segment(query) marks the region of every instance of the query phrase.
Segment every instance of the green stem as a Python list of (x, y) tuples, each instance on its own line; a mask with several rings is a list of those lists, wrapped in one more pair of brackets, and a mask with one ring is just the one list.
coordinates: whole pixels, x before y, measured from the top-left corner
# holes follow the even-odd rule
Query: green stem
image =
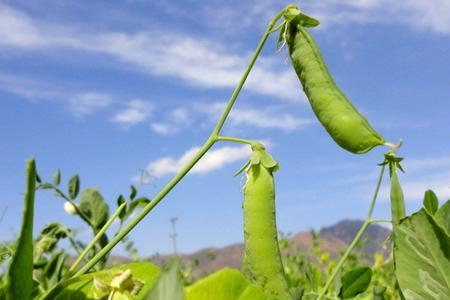
[(269, 23), (267, 28), (254, 53), (247, 68), (244, 73), (240, 80), (231, 97), (219, 121), (213, 131), (212, 134), (213, 137), (217, 137), (225, 122), (225, 121), (229, 114), (233, 106), (235, 101), (241, 90), (251, 70), (263, 47), (273, 27), (284, 14), (286, 9), (284, 9), (276, 15)]
[(281, 23), (276, 27), (269, 32), (272, 33), (279, 31), (286, 23), (286, 21), (284, 21)]
[(208, 151), (215, 143), (236, 99), (240, 92), (250, 72), (265, 43), (269, 35), (271, 30), (276, 23), (284, 14), (284, 9), (275, 18), (271, 20), (248, 65), (245, 71), (233, 93), (220, 119), (207, 140), (196, 154), (176, 175), (153, 199), (150, 203), (145, 206), (135, 218), (129, 222), (125, 228), (121, 231), (100, 251), (84, 266), (73, 276), (75, 277), (83, 274), (88, 271), (99, 261), (144, 218), (177, 184)]
[(231, 137), (220, 136), (216, 138), (216, 141), (226, 141), (240, 143), (241, 143), (247, 144), (251, 146), (256, 143), (255, 142), (250, 140), (243, 139)]
[(126, 206), (126, 201), (119, 206), (115, 212), (109, 219), (105, 224), (97, 233), (94, 238), (86, 247), (69, 269), (68, 273), (69, 275), (74, 272), (76, 268), (77, 268), (84, 258), (100, 239), (106, 231), (112, 224), (117, 218), (122, 211)]
[(360, 240), (366, 230), (370, 224), (372, 220), (371, 219), (381, 184), (385, 169), (385, 165), (382, 164), (376, 187), (371, 203), (368, 213), (367, 217), (357, 234), (341, 258), (328, 279), (324, 287), (316, 300), (320, 300), (322, 299), (332, 283), (334, 279), (340, 271), (348, 257)]
[(370, 223), (388, 223), (392, 224), (392, 221), (391, 220), (383, 219), (372, 219), (371, 218)]

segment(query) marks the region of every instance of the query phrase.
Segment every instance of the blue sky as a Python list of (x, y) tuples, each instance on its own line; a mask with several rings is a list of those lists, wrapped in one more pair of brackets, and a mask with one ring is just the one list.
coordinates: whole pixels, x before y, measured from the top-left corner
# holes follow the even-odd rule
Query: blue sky
[[(196, 1), (115, 1), (107, 4), (101, 1), (15, 1), (0, 1), (0, 187), (2, 194), (0, 209), (4, 216), (0, 224), (0, 239), (11, 239), (17, 231), (21, 216), (25, 160), (35, 154), (41, 176), (49, 180), (54, 170), (61, 167), (64, 184), (75, 172), (80, 174), (82, 188), (97, 187), (112, 206), (119, 194), (126, 194), (143, 169), (155, 176), (151, 183), (140, 187), (141, 194), (151, 198), (159, 191), (208, 136), (245, 67), (269, 20), (289, 2), (281, 1), (210, 1), (201, 5)], [(450, 197), (450, 155), (449, 132), (450, 92), (450, 3), (445, 0), (376, 1), (372, 0), (346, 1), (326, 0), (297, 3), (303, 10), (321, 21), (319, 28), (311, 30), (336, 81), (357, 107), (387, 140), (396, 142), (402, 137), (404, 145), (397, 154), (405, 157), (406, 174), (401, 175), (409, 212), (419, 208), (424, 190), (432, 187), (443, 200)], [(329, 225), (343, 218), (365, 218), (378, 173), (377, 164), (388, 149), (379, 147), (365, 155), (353, 155), (337, 147), (316, 120), (298, 82), (285, 50), (275, 53), (276, 34), (268, 41), (224, 128), (223, 134), (264, 141), (282, 168), (276, 175), (278, 226), (282, 232), (294, 232)], [(232, 177), (249, 156), (249, 148), (235, 144), (219, 143), (200, 163), (132, 233), (142, 255), (171, 252), (170, 217), (178, 216), (178, 245), (181, 251), (190, 252), (209, 246), (220, 246), (242, 241), (242, 178)], [(46, 192), (39, 192), (36, 204), (36, 227), (41, 228), (46, 222), (57, 221), (82, 229), (82, 223), (64, 212), (62, 202)], [(375, 215), (381, 218), (389, 218), (388, 183), (385, 179)], [(80, 231), (80, 237), (88, 238), (90, 232)]]

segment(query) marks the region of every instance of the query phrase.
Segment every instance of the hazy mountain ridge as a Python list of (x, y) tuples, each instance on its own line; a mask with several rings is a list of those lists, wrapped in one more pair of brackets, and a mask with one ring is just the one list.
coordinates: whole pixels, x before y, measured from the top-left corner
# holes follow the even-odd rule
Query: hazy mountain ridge
[[(219, 248), (205, 248), (190, 254), (180, 254), (180, 256), (185, 263), (193, 266), (192, 272), (194, 277), (197, 278), (225, 267), (240, 268), (244, 251), (243, 244), (239, 243)], [(357, 220), (344, 220), (332, 225), (321, 229), (318, 233), (318, 240), (322, 249), (334, 256), (338, 255), (351, 242), (363, 223), (363, 221)], [(388, 238), (391, 232), (389, 229), (376, 224), (371, 224), (364, 235), (362, 240), (364, 241), (360, 250), (366, 253), (370, 256), (376, 251), (386, 248)], [(290, 236), (293, 247), (302, 252), (310, 252), (313, 246), (313, 240), (311, 232), (306, 231)], [(170, 259), (171, 255), (156, 255), (147, 259), (159, 265), (163, 265)], [(116, 264), (126, 259), (122, 257), (112, 257), (109, 262)]]

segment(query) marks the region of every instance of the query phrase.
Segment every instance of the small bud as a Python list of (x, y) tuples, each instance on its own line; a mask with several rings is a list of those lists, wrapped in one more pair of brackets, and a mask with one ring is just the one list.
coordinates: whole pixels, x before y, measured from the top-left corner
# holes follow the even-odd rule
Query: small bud
[(71, 215), (75, 215), (76, 213), (76, 209), (73, 204), (67, 201), (66, 201), (64, 205), (64, 209), (67, 213)]

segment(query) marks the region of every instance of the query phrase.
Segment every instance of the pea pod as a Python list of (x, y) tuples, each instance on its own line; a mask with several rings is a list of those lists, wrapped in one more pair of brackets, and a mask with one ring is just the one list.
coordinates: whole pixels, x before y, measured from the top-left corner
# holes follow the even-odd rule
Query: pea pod
[[(385, 144), (384, 138), (374, 130), (364, 116), (362, 116), (335, 83), (323, 59), (318, 47), (312, 37), (305, 28), (317, 26), (318, 22), (311, 22), (312, 18), (308, 17), (304, 14), (298, 13), (296, 17), (286, 17), (286, 23), (283, 34), (289, 49), (290, 56), (295, 70), (313, 110), (318, 119), (336, 143), (343, 148), (353, 153), (358, 154), (366, 153), (376, 146)], [(297, 8), (292, 8), (291, 10), (299, 12)]]
[(289, 285), (285, 276), (278, 244), (275, 210), (275, 198), (274, 181), (272, 173), (278, 169), (278, 164), (273, 159), (265, 150), (261, 144), (256, 144), (252, 146), (253, 154), (246, 166), (246, 172), (247, 178), (244, 189), (244, 201), (243, 205), (244, 213), (245, 262), (251, 281), (263, 288), (268, 300), (292, 300), (292, 296), (289, 291)]
[(389, 165), (390, 179), (391, 177), (390, 197), (391, 207), (392, 223), (394, 227), (398, 225), (401, 219), (406, 216), (405, 209), (404, 196), (397, 173), (397, 168), (403, 172), (403, 169), (400, 164), (403, 158), (397, 157), (394, 151), (390, 151), (385, 155), (385, 159), (381, 165)]

